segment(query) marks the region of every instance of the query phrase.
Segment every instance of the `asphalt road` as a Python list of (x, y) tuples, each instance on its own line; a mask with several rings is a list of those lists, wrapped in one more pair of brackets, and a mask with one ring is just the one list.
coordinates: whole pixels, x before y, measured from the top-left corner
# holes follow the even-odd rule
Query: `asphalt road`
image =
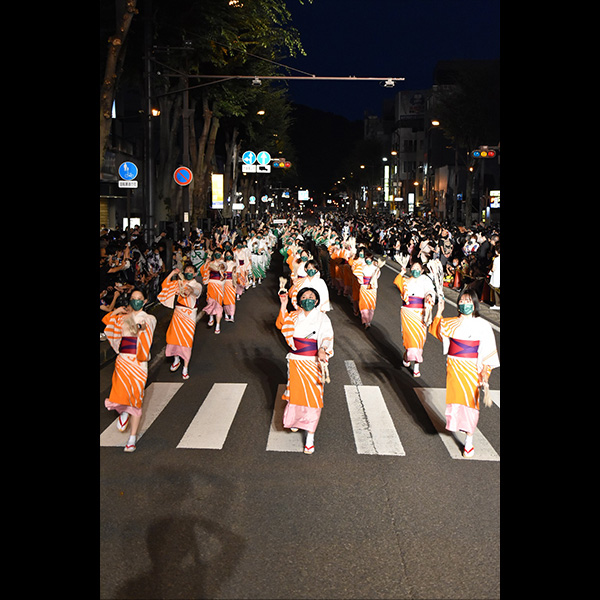
[[(445, 365), (440, 342), (428, 336), (419, 380), (401, 365), (400, 296), (392, 283), (396, 273), (385, 266), (380, 283), (373, 328), (365, 332), (347, 300), (332, 295), (334, 310), (329, 313), (335, 333), (335, 355), (330, 363), (331, 383), (326, 385), (323, 414), (315, 438), (315, 454), (267, 450), (279, 386), (286, 383), (286, 344), (274, 324), (278, 310), (277, 290), (281, 264), (276, 257), (265, 283), (247, 291), (238, 304), (235, 324), (222, 322), (222, 333), (216, 336), (203, 319), (198, 323), (188, 382), (169, 370), (170, 361), (161, 352), (167, 320), (162, 318), (155, 339), (148, 388), (154, 384), (181, 384), (138, 442), (137, 451), (129, 455), (116, 445), (100, 447), (100, 594), (102, 598), (311, 598), (461, 598), (500, 598), (500, 407), (482, 408), (478, 428), (497, 458), (473, 460), (453, 457), (461, 442), (442, 433), (422, 400), (427, 391), (444, 389)], [(216, 384), (246, 384), (221, 449), (177, 447)], [(356, 426), (349, 412), (349, 399), (358, 390), (382, 399), (394, 428), (382, 437), (398, 436), (403, 454), (362, 454), (357, 451)], [(115, 415), (102, 404), (109, 391), (112, 363), (100, 369), (100, 434), (113, 428)], [(499, 395), (500, 368), (490, 376), (490, 388)], [(499, 313), (485, 311), (499, 333)], [(455, 314), (450, 291), (444, 314)], [(378, 436), (375, 421), (362, 434)]]

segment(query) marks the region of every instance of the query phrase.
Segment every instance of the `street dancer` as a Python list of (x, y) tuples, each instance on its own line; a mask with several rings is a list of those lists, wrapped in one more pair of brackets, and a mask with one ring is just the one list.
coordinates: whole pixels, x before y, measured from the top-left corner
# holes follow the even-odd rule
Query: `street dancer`
[(358, 275), (357, 278), (360, 285), (359, 292), (358, 306), (361, 317), (361, 321), (365, 329), (368, 329), (371, 325), (373, 318), (377, 300), (377, 282), (381, 272), (379, 266), (371, 252), (367, 252), (365, 256), (365, 263)]
[(435, 296), (434, 285), (430, 278), (423, 274), (422, 263), (417, 259), (411, 264), (411, 277), (405, 277), (404, 270), (395, 278), (394, 283), (398, 288), (402, 296), (403, 304), (401, 308), (401, 324), (403, 345), (405, 349), (403, 360), (403, 365), (408, 368), (413, 362), (413, 377), (420, 377), (420, 365), (423, 361), (423, 350), (427, 334), (427, 327), (424, 320), (426, 303), (433, 304)]
[(323, 405), (323, 395), (324, 387), (321, 363), (327, 364), (329, 359), (333, 356), (333, 329), (329, 318), (323, 311), (315, 310), (320, 300), (318, 292), (312, 288), (306, 287), (299, 290), (297, 297), (300, 308), (292, 312), (287, 312), (288, 294), (280, 295), (281, 306), (276, 325), (281, 331), (291, 349), (287, 355), (288, 371), (288, 381), (283, 397), (287, 402), (283, 417), (283, 426), (294, 431), (301, 429), (306, 431), (304, 454), (314, 453), (314, 435), (319, 422)]
[(481, 395), (484, 390), (484, 404), (489, 405), (489, 399), (486, 403), (485, 395), (489, 390), (488, 380), (491, 370), (500, 365), (493, 331), (489, 323), (479, 316), (479, 302), (475, 290), (465, 288), (460, 295), (457, 302), (459, 316), (455, 317), (442, 318), (444, 303), (443, 299), (439, 299), (437, 313), (428, 331), (442, 341), (443, 353), (447, 355), (446, 400), (446, 429), (453, 432), (460, 431), (465, 432), (463, 456), (469, 458), (474, 457), (473, 434), (478, 424)]
[(223, 306), (225, 313), (225, 322), (234, 322), (235, 311), (236, 307), (236, 288), (238, 281), (237, 268), (232, 249), (225, 250), (224, 261), (225, 266), (223, 286), (224, 290), (223, 301)]
[(208, 326), (212, 327), (216, 321), (215, 334), (220, 334), (220, 325), (223, 313), (224, 289), (224, 272), (226, 268), (224, 261), (222, 259), (222, 248), (216, 248), (213, 253), (212, 260), (208, 263), (207, 270), (207, 276), (205, 280), (207, 283), (207, 304), (203, 310), (209, 317)]
[(128, 307), (119, 307), (103, 317), (103, 321), (106, 325), (105, 332), (110, 345), (117, 354), (114, 370), (110, 395), (105, 401), (105, 405), (108, 410), (116, 410), (118, 414), (117, 425), (119, 431), (125, 431), (131, 419), (130, 436), (125, 447), (125, 452), (132, 452), (136, 450), (136, 439), (142, 412), (142, 407), (148, 372), (148, 361), (157, 319), (144, 311), (145, 297), (141, 290), (137, 289), (132, 292)]
[(189, 379), (188, 367), (191, 356), (196, 326), (197, 308), (197, 301), (202, 291), (202, 285), (195, 280), (196, 268), (192, 263), (188, 263), (183, 269), (183, 273), (176, 267), (163, 281), (161, 291), (158, 296), (158, 300), (165, 306), (174, 310), (166, 335), (166, 346), (165, 355), (174, 357), (170, 370), (174, 373), (179, 367), (183, 358), (182, 378), (185, 380)]

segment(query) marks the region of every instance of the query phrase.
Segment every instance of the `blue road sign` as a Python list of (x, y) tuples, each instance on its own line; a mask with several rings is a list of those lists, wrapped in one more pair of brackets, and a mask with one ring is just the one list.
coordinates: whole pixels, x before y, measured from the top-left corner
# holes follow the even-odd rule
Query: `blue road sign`
[(185, 186), (190, 184), (193, 178), (193, 174), (191, 170), (187, 167), (181, 166), (175, 170), (174, 174), (174, 178), (175, 182), (182, 186)]
[(242, 156), (242, 161), (246, 164), (250, 164), (248, 165), (254, 164), (257, 158), (255, 153), (251, 151), (245, 151)]
[(269, 153), (265, 151), (260, 151), (262, 152), (259, 152), (256, 158), (258, 163), (261, 165), (267, 165), (270, 163), (271, 157)]
[(122, 179), (127, 180), (131, 180), (135, 179), (138, 173), (138, 169), (136, 165), (132, 162), (126, 161), (121, 164), (119, 168), (119, 174)]

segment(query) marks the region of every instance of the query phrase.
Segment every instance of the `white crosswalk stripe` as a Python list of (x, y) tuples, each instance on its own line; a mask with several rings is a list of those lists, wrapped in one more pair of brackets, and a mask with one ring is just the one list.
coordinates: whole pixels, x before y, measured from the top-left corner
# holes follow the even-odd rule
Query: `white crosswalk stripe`
[[(446, 408), (445, 398), (446, 390), (442, 388), (415, 388), (415, 392), (420, 400), (446, 448), (453, 459), (488, 461), (499, 461), (500, 457), (481, 432), (477, 428), (473, 434), (473, 445), (475, 449), (475, 453), (473, 457), (465, 459), (462, 455), (464, 433), (456, 434), (445, 429), (445, 406)], [(500, 391), (490, 390), (493, 402), (499, 406)]]
[(353, 431), (357, 453), (362, 454), (390, 455), (405, 456), (405, 452), (397, 433), (379, 387), (375, 386), (363, 386), (361, 377), (353, 360), (345, 360), (345, 366), (352, 385), (344, 386), (345, 393)]
[[(143, 409), (137, 436), (138, 442), (144, 434), (160, 414), (184, 383), (160, 383), (154, 382), (145, 391), (143, 403)], [(111, 447), (125, 447), (130, 434), (129, 426), (125, 432), (120, 432), (116, 427), (117, 417), (109, 427), (108, 426), (100, 436), (100, 446)]]
[[(353, 361), (345, 361), (352, 385), (343, 385), (357, 454), (397, 456), (407, 456), (379, 386), (362, 385), (360, 376)], [(178, 444), (176, 448), (199, 449), (223, 449), (248, 384), (244, 383), (214, 383)], [(488, 461), (499, 461), (500, 457), (482, 433), (477, 429), (474, 433), (475, 456), (469, 459), (463, 459), (462, 453), (464, 434), (448, 432), (445, 428), (445, 388), (415, 388), (415, 392), (452, 459)], [(280, 452), (302, 452), (304, 444), (304, 431), (292, 432), (282, 426), (285, 402), (282, 398), (286, 384), (279, 384), (277, 391), (265, 450)], [(146, 390), (142, 417), (138, 434), (138, 442), (179, 390), (184, 383), (153, 382)], [(104, 447), (125, 447), (130, 431), (118, 432), (116, 420), (100, 434), (100, 445)], [(500, 391), (490, 390), (492, 401), (500, 407)]]
[(215, 383), (199, 409), (187, 430), (176, 448), (222, 449), (238, 409), (247, 384), (243, 383)]
[(359, 386), (345, 385), (344, 388), (351, 421), (356, 448), (358, 454), (368, 454), (405, 456), (405, 452), (395, 428), (379, 386)]

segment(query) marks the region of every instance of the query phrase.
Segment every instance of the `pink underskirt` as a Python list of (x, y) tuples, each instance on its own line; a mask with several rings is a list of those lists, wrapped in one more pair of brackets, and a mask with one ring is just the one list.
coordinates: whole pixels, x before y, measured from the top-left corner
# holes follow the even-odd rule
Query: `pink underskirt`
[(207, 301), (207, 305), (203, 309), (206, 314), (213, 315), (222, 316), (223, 312), (223, 308), (221, 304), (214, 299), (210, 297)]
[(189, 362), (191, 355), (192, 349), (178, 345), (166, 344), (165, 355), (169, 357), (172, 356), (178, 356), (182, 358), (185, 362)]
[(374, 310), (370, 309), (364, 309), (360, 311), (361, 315), (361, 321), (363, 324), (368, 323), (370, 324), (372, 322), (374, 314)]
[(105, 407), (109, 410), (116, 410), (120, 414), (124, 412), (128, 413), (132, 415), (141, 417), (142, 413), (142, 409), (133, 407), (128, 405), (124, 405), (112, 402), (105, 398)]
[(415, 361), (413, 362), (422, 363), (423, 361), (423, 348), (406, 348), (406, 357), (404, 361), (409, 362)]
[(321, 408), (314, 408), (292, 404), (288, 402), (283, 415), (283, 424), (284, 428), (296, 428), (312, 432), (316, 430), (321, 414)]
[(445, 413), (446, 419), (446, 429), (453, 432), (460, 431), (473, 433), (477, 427), (479, 416), (479, 410), (464, 405), (456, 404), (447, 404)]

